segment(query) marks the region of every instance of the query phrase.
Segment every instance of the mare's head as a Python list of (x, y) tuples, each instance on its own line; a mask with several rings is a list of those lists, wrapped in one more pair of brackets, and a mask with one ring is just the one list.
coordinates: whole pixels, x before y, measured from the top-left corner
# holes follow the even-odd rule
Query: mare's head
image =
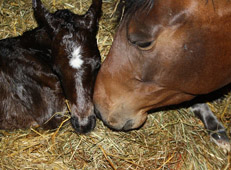
[(40, 0), (33, 0), (34, 15), (39, 25), (45, 27), (51, 39), (51, 48), (53, 69), (59, 78), (66, 98), (70, 107), (71, 117), (71, 122), (74, 128), (77, 132), (84, 133), (88, 132), (94, 129), (96, 121), (92, 99), (93, 95), (93, 89), (96, 76), (100, 66), (101, 60), (97, 45), (96, 36), (98, 29), (98, 23), (101, 13), (102, 0), (94, 0), (88, 11), (87, 11), (85, 15), (77, 15), (67, 10), (59, 10), (54, 13), (49, 13), (42, 4)]
[(168, 105), (175, 104), (191, 99), (198, 94), (208, 93), (229, 83), (230, 79), (230, 58), (231, 32), (228, 24), (231, 19), (231, 3), (224, 0), (215, 3), (215, 11), (212, 1), (188, 0), (181, 1), (175, 0), (127, 0), (125, 13), (119, 26), (109, 53), (106, 59), (103, 63), (97, 77), (94, 93), (94, 101), (98, 116), (109, 126), (118, 130), (128, 130), (140, 127), (146, 120), (148, 110)]

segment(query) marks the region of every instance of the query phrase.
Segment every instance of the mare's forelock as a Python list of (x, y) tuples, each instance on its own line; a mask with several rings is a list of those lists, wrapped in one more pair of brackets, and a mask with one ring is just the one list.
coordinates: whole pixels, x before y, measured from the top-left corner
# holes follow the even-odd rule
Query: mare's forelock
[(139, 10), (141, 12), (148, 12), (152, 9), (154, 2), (154, 0), (126, 0), (125, 3), (125, 15), (132, 15), (137, 11)]

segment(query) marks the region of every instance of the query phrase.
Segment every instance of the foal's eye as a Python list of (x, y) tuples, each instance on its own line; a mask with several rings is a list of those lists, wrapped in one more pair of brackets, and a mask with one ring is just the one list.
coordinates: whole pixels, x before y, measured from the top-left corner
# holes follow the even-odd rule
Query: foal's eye
[(149, 41), (151, 42), (137, 42), (135, 43), (139, 49), (144, 50), (148, 50), (152, 48), (154, 44), (154, 41)]

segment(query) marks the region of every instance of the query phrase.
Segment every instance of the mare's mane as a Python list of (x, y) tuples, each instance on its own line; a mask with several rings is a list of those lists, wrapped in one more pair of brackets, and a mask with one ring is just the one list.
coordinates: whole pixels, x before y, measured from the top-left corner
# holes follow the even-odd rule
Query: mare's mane
[(139, 10), (141, 12), (147, 12), (147, 13), (152, 9), (154, 2), (154, 0), (125, 0), (125, 16), (129, 16), (134, 14), (135, 12)]
[[(133, 16), (136, 12), (140, 12), (149, 13), (151, 9), (152, 9), (155, 2), (155, 0), (120, 0), (120, 2), (124, 5), (120, 5), (124, 7), (124, 14), (123, 12), (122, 16), (128, 17)], [(206, 4), (210, 1), (211, 1), (214, 9), (215, 11), (215, 5), (214, 0), (205, 0), (205, 4)]]

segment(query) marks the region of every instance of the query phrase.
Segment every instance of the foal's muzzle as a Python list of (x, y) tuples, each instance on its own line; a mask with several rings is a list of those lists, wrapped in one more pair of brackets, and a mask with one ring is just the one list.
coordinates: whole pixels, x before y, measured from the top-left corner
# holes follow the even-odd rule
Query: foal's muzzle
[(81, 122), (78, 117), (74, 116), (71, 117), (71, 123), (73, 127), (77, 133), (87, 133), (91, 131), (95, 128), (96, 124), (96, 116), (94, 115), (92, 115), (88, 117), (83, 119)]

